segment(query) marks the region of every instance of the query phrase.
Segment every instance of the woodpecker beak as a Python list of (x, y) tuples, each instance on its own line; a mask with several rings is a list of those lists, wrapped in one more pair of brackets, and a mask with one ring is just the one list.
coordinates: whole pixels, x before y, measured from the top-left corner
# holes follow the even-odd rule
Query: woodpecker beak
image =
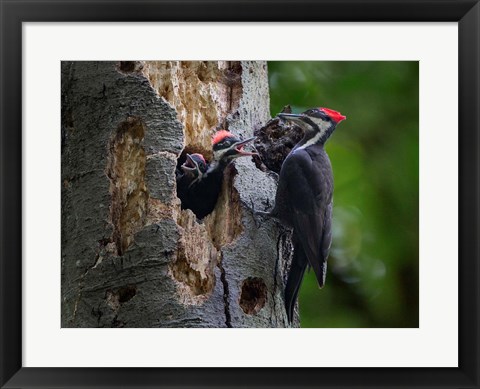
[(195, 160), (191, 158), (191, 155), (187, 153), (186, 155), (186, 159), (185, 163), (181, 166), (182, 170), (187, 174), (193, 174), (196, 172), (200, 172), (200, 170), (198, 164)]
[(236, 155), (236, 157), (244, 156), (248, 156), (259, 155), (255, 152), (247, 152), (243, 150), (243, 147), (247, 144), (255, 140), (256, 138), (257, 137), (252, 137), (245, 140), (239, 141), (235, 143), (231, 146), (231, 149), (235, 151)]
[(300, 114), (295, 114), (279, 113), (277, 116), (281, 119), (285, 121), (289, 121), (298, 124), (302, 123), (304, 115)]

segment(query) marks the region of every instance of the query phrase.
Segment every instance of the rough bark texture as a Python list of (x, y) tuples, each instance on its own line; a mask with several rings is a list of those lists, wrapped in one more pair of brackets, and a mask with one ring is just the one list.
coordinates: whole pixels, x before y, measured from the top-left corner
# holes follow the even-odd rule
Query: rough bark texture
[(213, 213), (200, 222), (190, 210), (181, 210), (176, 193), (175, 170), (178, 157), (186, 152), (201, 152), (209, 159), (211, 155), (211, 135), (221, 127), (243, 137), (251, 136), (270, 119), (267, 71), (265, 62), (62, 62), (62, 327), (287, 327), (283, 298), (284, 275), (291, 251), (289, 236), (272, 219), (255, 223), (249, 203), (263, 210), (265, 203), (273, 204), (276, 186), (275, 177), (258, 169), (250, 158), (240, 158), (226, 172), (222, 192)]

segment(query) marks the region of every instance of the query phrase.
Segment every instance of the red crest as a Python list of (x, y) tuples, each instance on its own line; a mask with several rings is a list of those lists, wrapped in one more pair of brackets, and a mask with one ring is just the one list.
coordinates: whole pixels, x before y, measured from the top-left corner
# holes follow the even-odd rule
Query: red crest
[(345, 116), (338, 112), (334, 110), (326, 108), (318, 108), (318, 109), (326, 114), (333, 120), (337, 123), (338, 123), (341, 121), (346, 119), (346, 116)]

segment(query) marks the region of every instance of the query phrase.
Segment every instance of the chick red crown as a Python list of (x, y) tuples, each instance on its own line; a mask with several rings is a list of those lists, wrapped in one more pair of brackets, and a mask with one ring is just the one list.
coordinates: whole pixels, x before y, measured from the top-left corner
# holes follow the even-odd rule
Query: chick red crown
[(189, 155), (192, 157), (196, 157), (203, 161), (204, 163), (206, 162), (205, 159), (202, 154), (196, 153)]
[(228, 131), (224, 130), (221, 130), (217, 132), (212, 139), (212, 145), (215, 145), (220, 142), (226, 138), (230, 137), (234, 137), (234, 135)]

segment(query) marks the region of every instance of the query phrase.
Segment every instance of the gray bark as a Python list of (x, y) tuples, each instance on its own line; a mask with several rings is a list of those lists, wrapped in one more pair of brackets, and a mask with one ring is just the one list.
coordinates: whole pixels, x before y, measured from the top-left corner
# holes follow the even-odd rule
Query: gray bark
[(270, 119), (267, 71), (266, 62), (62, 62), (62, 77), (62, 327), (287, 327), (283, 298), (283, 282), (291, 251), (289, 238), (273, 220), (263, 220), (256, 225), (249, 203), (263, 210), (265, 202), (274, 203), (276, 184), (273, 176), (257, 168), (250, 158), (241, 158), (226, 172), (223, 188), (215, 211), (199, 222), (190, 210), (181, 210), (176, 193), (175, 171), (177, 159), (182, 152), (202, 152), (209, 160), (211, 136), (220, 127), (242, 137), (250, 136)]

